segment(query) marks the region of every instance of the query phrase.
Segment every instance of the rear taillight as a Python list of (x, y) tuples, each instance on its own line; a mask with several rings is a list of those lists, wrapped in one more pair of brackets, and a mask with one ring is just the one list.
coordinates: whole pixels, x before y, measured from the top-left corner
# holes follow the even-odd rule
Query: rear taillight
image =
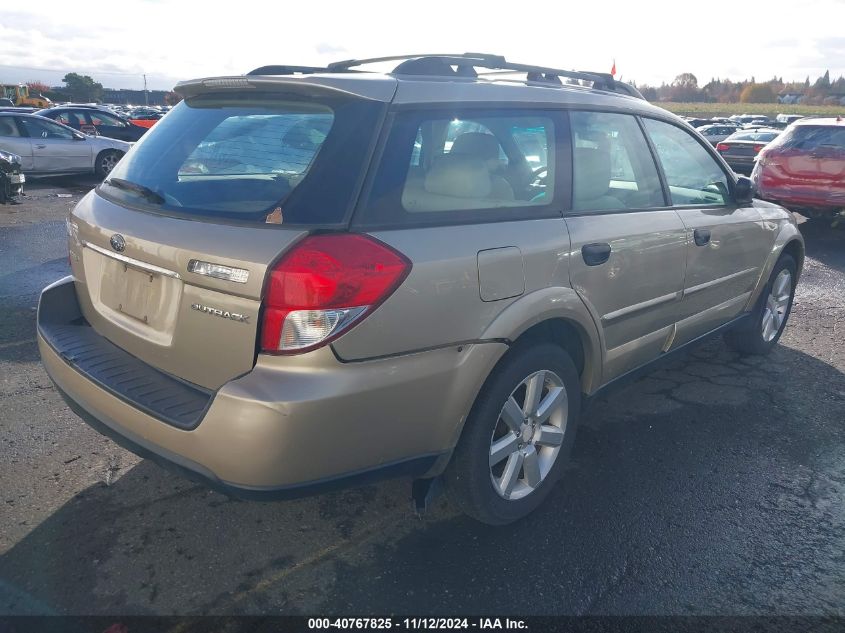
[(325, 234), (310, 236), (301, 241), (272, 268), (264, 302), (261, 339), (261, 351), (273, 353), (300, 353), (324, 345), (370, 313), (396, 290), (411, 270), (411, 263), (401, 254), (374, 238), (357, 234)]
[(765, 144), (758, 144), (753, 146), (753, 149), (756, 155), (758, 153), (765, 147)]
[(716, 146), (717, 151), (721, 152), (726, 151), (730, 149), (730, 145), (725, 143), (718, 143)]

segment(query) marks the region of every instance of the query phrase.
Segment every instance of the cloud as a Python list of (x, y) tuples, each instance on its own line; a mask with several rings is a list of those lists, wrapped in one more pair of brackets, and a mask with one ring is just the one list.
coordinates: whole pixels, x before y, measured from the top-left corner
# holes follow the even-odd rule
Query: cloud
[[(284, 3), (241, 0), (237, 11), (216, 11), (198, 0), (120, 0), (120, 12), (132, 19), (93, 20), (89, 11), (67, 11), (67, 0), (43, 0), (2, 10), (0, 65), (16, 68), (30, 79), (38, 79), (38, 69), (60, 76), (70, 71), (88, 74), (108, 87), (142, 87), (144, 72), (151, 88), (170, 88), (179, 79), (241, 73), (268, 63), (318, 65), (344, 57), (375, 57), (417, 50), (440, 52), (476, 50), (502, 54), (515, 60), (558, 67), (608, 71), (614, 58), (623, 77), (656, 85), (683, 72), (692, 72), (702, 80), (717, 77), (737, 79), (778, 75), (788, 80), (821, 74), (828, 68), (833, 76), (845, 73), (845, 43), (841, 34), (841, 19), (819, 19), (819, 15), (842, 16), (843, 3), (835, 0), (814, 0), (814, 11), (771, 12), (754, 17), (754, 37), (735, 37), (702, 27), (700, 8), (694, 4), (655, 0), (642, 0), (638, 3), (549, 3), (543, 7), (544, 36), (535, 28), (518, 29), (491, 4), (471, 1), (427, 0), (426, 11), (418, 12), (411, 23), (386, 0), (366, 0), (356, 3), (340, 0), (324, 0), (317, 16), (299, 14)], [(732, 16), (736, 10), (731, 0), (710, 0), (707, 16)], [(8, 68), (0, 68), (4, 82), (11, 80)]]
[(831, 60), (841, 66), (843, 58), (845, 58), (845, 37), (840, 37), (826, 37), (817, 39), (815, 43), (817, 50), (821, 57)]
[(316, 45), (315, 48), (316, 52), (321, 55), (330, 55), (348, 52), (348, 49), (343, 46), (339, 46), (321, 42)]

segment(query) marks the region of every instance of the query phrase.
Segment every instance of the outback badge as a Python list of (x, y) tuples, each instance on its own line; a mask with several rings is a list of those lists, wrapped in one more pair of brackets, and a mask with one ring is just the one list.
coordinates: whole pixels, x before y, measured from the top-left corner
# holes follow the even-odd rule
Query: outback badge
[(249, 316), (203, 305), (198, 303), (193, 303), (191, 306), (192, 309), (211, 315), (231, 320), (245, 323), (249, 323)]

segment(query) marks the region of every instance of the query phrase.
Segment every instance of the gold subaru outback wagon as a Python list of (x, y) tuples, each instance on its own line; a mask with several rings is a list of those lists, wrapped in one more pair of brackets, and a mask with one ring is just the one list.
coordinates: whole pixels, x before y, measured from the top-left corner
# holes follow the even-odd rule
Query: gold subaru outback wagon
[(185, 99), (144, 136), (67, 218), (71, 274), (42, 291), (38, 313), (38, 341), (44, 365), (71, 408), (91, 425), (130, 449), (236, 496), (273, 499), (400, 474), (424, 483), (441, 480), (452, 499), (471, 516), (494, 525), (514, 521), (536, 508), (563, 474), (583, 405), (600, 392), (707, 337), (722, 332), (728, 345), (743, 353), (764, 354), (776, 345), (788, 318), (805, 253), (802, 239), (788, 211), (753, 198), (749, 180), (735, 176), (707, 141), (676, 117), (645, 102), (634, 89), (605, 75), (515, 64), (497, 55), (405, 56), (391, 73), (350, 71), (372, 60), (342, 62), (323, 68), (267, 66), (243, 76), (186, 81), (176, 88)]

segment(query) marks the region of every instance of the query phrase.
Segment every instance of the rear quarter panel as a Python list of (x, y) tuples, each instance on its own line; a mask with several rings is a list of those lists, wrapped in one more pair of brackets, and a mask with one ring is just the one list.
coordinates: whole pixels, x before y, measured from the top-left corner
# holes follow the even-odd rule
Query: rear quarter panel
[[(534, 292), (543, 288), (568, 286), (569, 237), (563, 219), (555, 218), (524, 221), (408, 229), (374, 232), (374, 236), (398, 250), (411, 260), (414, 268), (399, 289), (369, 317), (334, 343), (335, 352), (344, 360), (357, 360), (481, 340), (490, 336), (488, 328), (507, 307)], [(478, 260), (479, 251), (514, 246), (521, 251), (524, 276), (524, 292), (518, 295), (492, 301), (483, 301), (480, 294)]]

